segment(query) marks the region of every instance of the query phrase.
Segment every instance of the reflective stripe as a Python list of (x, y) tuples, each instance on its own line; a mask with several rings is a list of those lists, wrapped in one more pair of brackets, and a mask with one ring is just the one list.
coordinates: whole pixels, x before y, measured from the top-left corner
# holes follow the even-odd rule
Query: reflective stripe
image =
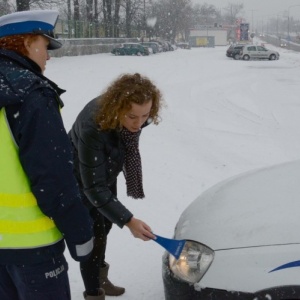
[(19, 160), (18, 149), (11, 134), (9, 126), (6, 118), (5, 111), (2, 107), (0, 111), (0, 138), (1, 142), (0, 147), (0, 249), (28, 248), (44, 246), (54, 244), (63, 238), (61, 234), (51, 219), (43, 214), (37, 204), (36, 199), (32, 193), (28, 179)]
[(29, 239), (27, 235), (19, 234), (20, 235), (12, 234), (5, 234), (5, 236), (1, 234), (0, 235), (0, 244), (1, 242), (4, 237), (6, 241), (5, 245), (1, 245), (0, 249), (24, 249), (41, 247), (40, 245), (36, 245), (36, 240), (38, 239), (43, 246), (46, 246), (51, 245), (57, 243), (57, 241), (49, 242), (49, 240), (53, 240), (53, 232), (49, 231), (45, 231), (41, 236), (40, 233), (31, 233)]
[[(0, 222), (2, 221), (6, 221), (10, 220), (14, 222), (24, 222), (28, 221), (29, 222), (43, 218), (45, 216), (41, 211), (38, 206), (30, 207), (14, 207), (13, 209), (9, 207), (1, 207), (0, 205), (1, 213), (1, 217)], [(37, 223), (37, 226), (42, 226)]]
[(85, 256), (87, 255), (92, 251), (93, 247), (93, 237), (92, 239), (85, 243), (81, 245), (76, 245), (76, 252), (77, 256)]
[(3, 207), (7, 206), (8, 207), (21, 207), (32, 206), (36, 206), (36, 200), (33, 194), (32, 193), (16, 194), (6, 194), (2, 193), (1, 195), (0, 193), (0, 205)]
[(49, 218), (45, 216), (38, 220), (28, 221), (6, 221), (0, 220), (0, 231), (2, 234), (7, 233), (12, 233), (21, 234), (25, 233), (27, 234), (36, 233), (50, 229), (54, 228), (55, 227), (54, 222), (49, 219)]

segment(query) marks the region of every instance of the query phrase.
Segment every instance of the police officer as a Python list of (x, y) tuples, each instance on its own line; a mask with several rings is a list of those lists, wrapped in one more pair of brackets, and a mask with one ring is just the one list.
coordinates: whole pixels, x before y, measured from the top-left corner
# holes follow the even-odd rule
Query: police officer
[(64, 91), (43, 75), (49, 55), (47, 50), (53, 50), (61, 47), (61, 43), (54, 38), (54, 29), (58, 16), (57, 12), (48, 10), (44, 11), (27, 11), (14, 13), (0, 17), (0, 300), (48, 300), (52, 299), (71, 300), (68, 273), (68, 266), (64, 255), (65, 241), (72, 257), (79, 262), (87, 259), (93, 247), (92, 224), (89, 215), (80, 198), (76, 180), (73, 176), (73, 170), (70, 143), (63, 125), (60, 109), (63, 105), (60, 96)]

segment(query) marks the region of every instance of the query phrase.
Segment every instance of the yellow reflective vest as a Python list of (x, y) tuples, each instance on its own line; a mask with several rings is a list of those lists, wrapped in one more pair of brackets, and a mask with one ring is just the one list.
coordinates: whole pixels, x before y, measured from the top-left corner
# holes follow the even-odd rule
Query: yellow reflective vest
[(0, 249), (20, 249), (41, 247), (53, 244), (62, 239), (62, 235), (50, 218), (44, 215), (38, 206), (36, 199), (32, 192), (28, 178), (23, 169), (18, 156), (18, 149), (6, 118), (5, 110), (3, 107), (0, 111)]

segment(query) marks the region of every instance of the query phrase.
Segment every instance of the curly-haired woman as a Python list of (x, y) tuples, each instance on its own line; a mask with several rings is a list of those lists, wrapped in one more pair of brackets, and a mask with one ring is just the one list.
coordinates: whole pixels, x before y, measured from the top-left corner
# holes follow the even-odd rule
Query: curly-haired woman
[(104, 294), (118, 296), (125, 292), (124, 288), (115, 286), (108, 280), (107, 275), (109, 266), (105, 261), (105, 252), (107, 236), (114, 222), (121, 228), (125, 225), (129, 228), (134, 237), (147, 241), (154, 237), (149, 226), (134, 216), (117, 198), (117, 177), (122, 170), (126, 179), (127, 195), (136, 199), (144, 197), (141, 162), (139, 151), (139, 137), (143, 128), (151, 123), (158, 124), (160, 120), (159, 115), (163, 102), (161, 92), (149, 79), (137, 73), (122, 75), (113, 82), (103, 94), (89, 102), (79, 114), (69, 134), (74, 150), (74, 169), (86, 204), (94, 221), (95, 246), (89, 260), (80, 264), (81, 273), (85, 287), (84, 297), (87, 299), (104, 300)]

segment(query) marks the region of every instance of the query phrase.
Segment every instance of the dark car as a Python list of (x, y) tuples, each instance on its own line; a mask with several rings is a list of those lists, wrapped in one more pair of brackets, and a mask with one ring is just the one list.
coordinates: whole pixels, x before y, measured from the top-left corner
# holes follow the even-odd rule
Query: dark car
[(227, 49), (226, 54), (226, 56), (229, 57), (237, 59), (237, 57), (234, 57), (237, 56), (237, 54), (239, 54), (242, 49), (244, 45), (245, 44), (233, 44)]
[(165, 41), (159, 40), (151, 40), (151, 42), (156, 42), (161, 46), (162, 52), (170, 51), (169, 50), (169, 46), (166, 42), (165, 44)]
[(191, 47), (189, 43), (187, 42), (180, 42), (176, 44), (177, 47), (183, 49), (191, 49)]
[(299, 181), (300, 175), (300, 159), (246, 172), (219, 183), (205, 191), (184, 210), (175, 226), (174, 239), (185, 242), (182, 252), (177, 259), (166, 251), (164, 255), (162, 268), (165, 294), (165, 300), (227, 300), (283, 300), (300, 299), (300, 285), (299, 281), (300, 271), (299, 199), (300, 189)]
[(231, 54), (233, 59), (237, 60), (241, 58), (241, 52), (243, 48), (243, 46), (236, 46), (233, 50)]
[(170, 43), (172, 42), (166, 41), (164, 42), (168, 45), (169, 51), (174, 51), (175, 50), (172, 44)]
[(149, 55), (149, 51), (148, 47), (141, 45), (143, 44), (137, 43), (123, 43), (121, 47), (117, 47), (112, 50), (111, 53), (117, 55), (135, 55), (142, 56)]
[(160, 41), (152, 40), (150, 40), (149, 43), (156, 43), (158, 47), (158, 52), (164, 52), (163, 46)]
[(160, 52), (159, 45), (157, 42), (143, 42), (142, 45), (152, 49), (153, 54), (157, 54), (156, 53)]

